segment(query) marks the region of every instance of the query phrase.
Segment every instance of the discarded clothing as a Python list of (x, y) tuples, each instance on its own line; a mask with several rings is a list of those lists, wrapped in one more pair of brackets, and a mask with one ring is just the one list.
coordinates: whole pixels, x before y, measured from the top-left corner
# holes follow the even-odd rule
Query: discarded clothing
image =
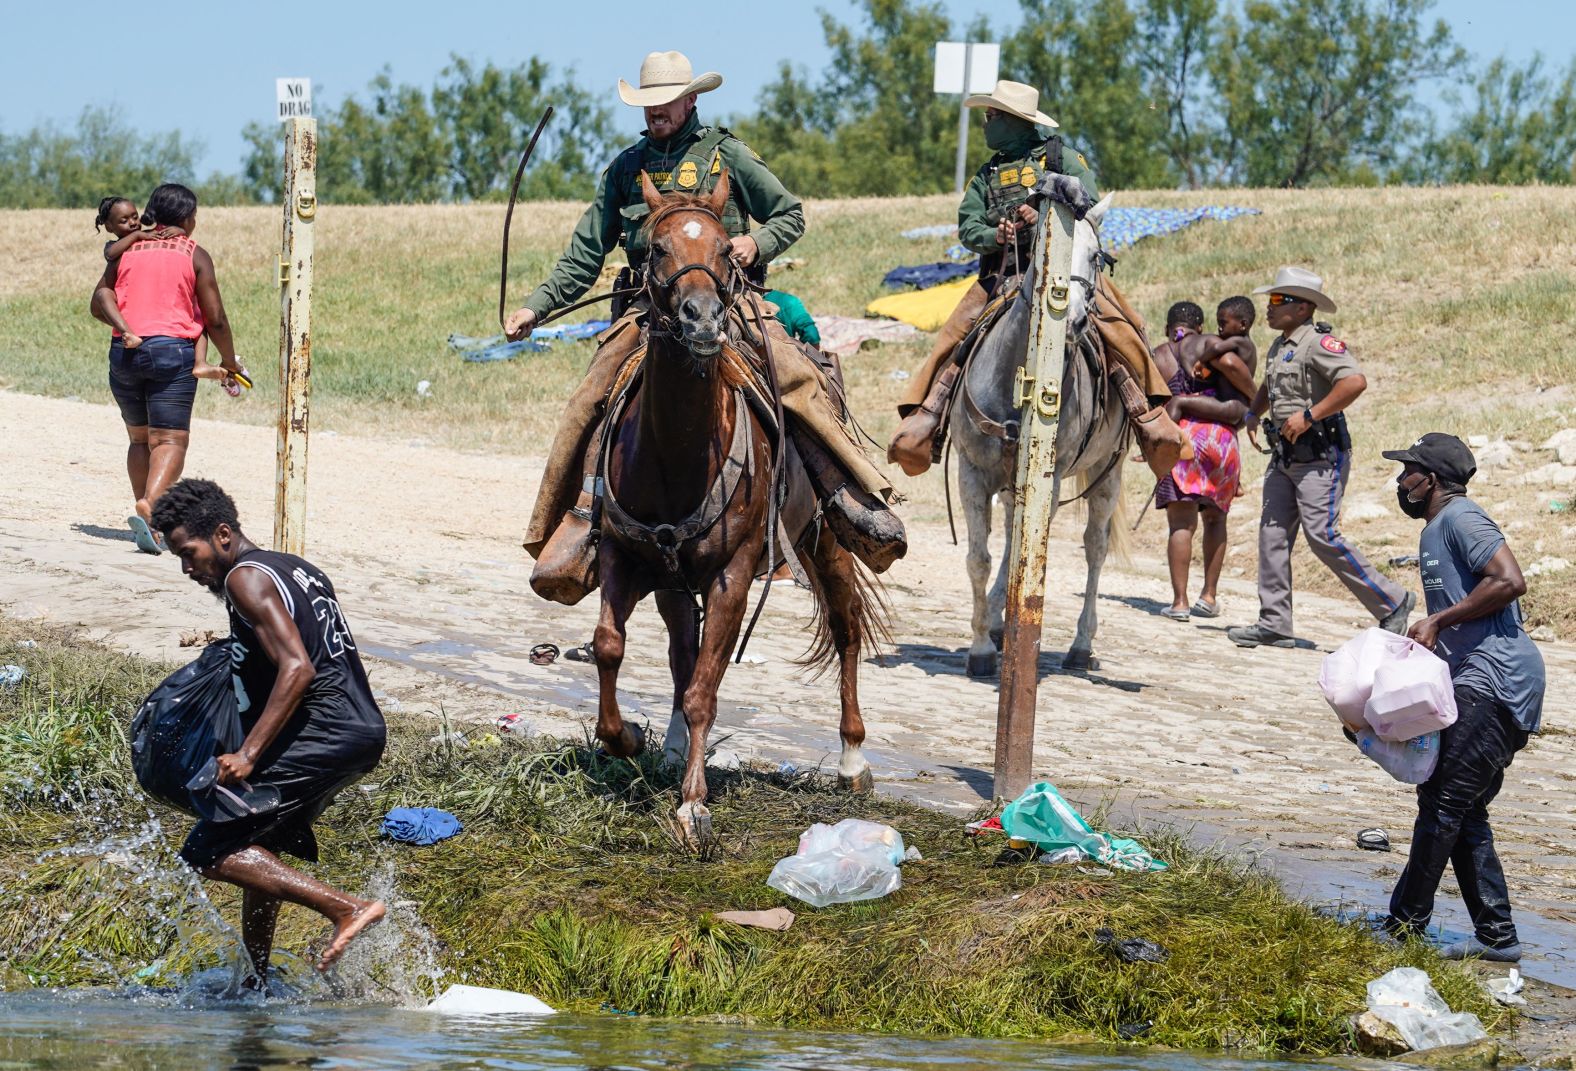
[(1228, 221), (1241, 216), (1259, 214), (1260, 209), (1232, 206), (1204, 206), (1190, 209), (1128, 207), (1113, 207), (1106, 213), (1100, 228), (1101, 244), (1109, 249), (1130, 247), (1145, 238), (1170, 234), (1206, 220)]
[(1128, 938), (1118, 939), (1113, 931), (1107, 927), (1095, 930), (1094, 938), (1097, 945), (1110, 950), (1117, 958), (1126, 963), (1144, 962), (1163, 963), (1169, 958), (1169, 951), (1157, 943), (1139, 938)]
[(437, 808), (415, 808), (399, 807), (391, 810), (385, 817), (382, 824), (382, 832), (392, 839), (421, 846), (427, 846), (455, 835), (462, 831), (462, 825), (454, 815)]
[(941, 224), (917, 227), (901, 232), (901, 236), (908, 239), (920, 239), (934, 237), (945, 237), (957, 233), (957, 224)]
[(592, 338), (611, 327), (611, 320), (597, 319), (581, 323), (553, 325), (534, 329), (531, 335), (532, 340), (579, 340)]
[(867, 342), (899, 342), (910, 341), (918, 337), (917, 329), (909, 323), (838, 316), (822, 316), (816, 321), (821, 337), (820, 348), (826, 352), (847, 356), (857, 351)]
[(1117, 869), (1142, 872), (1167, 869), (1167, 864), (1155, 859), (1133, 840), (1094, 831), (1080, 814), (1046, 781), (1032, 785), (1002, 812), (1001, 825), (1009, 837), (1030, 842), (1044, 851), (1055, 851), (1075, 845), (1092, 861)]
[(960, 277), (975, 275), (978, 269), (978, 258), (964, 263), (941, 261), (922, 265), (898, 267), (888, 272), (883, 279), (883, 285), (892, 288), (907, 286), (923, 290)]
[(474, 339), (467, 336), (451, 334), (448, 340), (450, 347), (460, 353), (465, 361), (481, 363), (512, 360), (523, 353), (540, 352), (548, 349), (548, 343), (534, 338), (515, 341), (505, 341), (503, 334), (485, 339)]
[(971, 275), (922, 290), (895, 294), (880, 298), (868, 304), (865, 311), (868, 316), (883, 316), (905, 323), (924, 331), (935, 331), (944, 324), (965, 294), (975, 285), (975, 278)]

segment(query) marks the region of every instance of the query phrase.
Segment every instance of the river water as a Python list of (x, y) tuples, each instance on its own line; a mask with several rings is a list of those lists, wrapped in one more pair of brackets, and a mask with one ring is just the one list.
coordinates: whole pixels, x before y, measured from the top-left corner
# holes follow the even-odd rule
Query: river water
[(38, 991), (0, 993), (0, 1069), (159, 1071), (259, 1071), (266, 1069), (444, 1069), (448, 1071), (541, 1071), (564, 1068), (715, 1071), (887, 1071), (898, 1068), (943, 1071), (1003, 1071), (1044, 1068), (1059, 1071), (1289, 1071), (1321, 1064), (1255, 1061), (1168, 1052), (1059, 1049), (1036, 1043), (815, 1033), (610, 1015), (452, 1017), (401, 1008), (326, 1003), (253, 1005), (217, 1002), (193, 1005), (188, 999), (135, 991)]

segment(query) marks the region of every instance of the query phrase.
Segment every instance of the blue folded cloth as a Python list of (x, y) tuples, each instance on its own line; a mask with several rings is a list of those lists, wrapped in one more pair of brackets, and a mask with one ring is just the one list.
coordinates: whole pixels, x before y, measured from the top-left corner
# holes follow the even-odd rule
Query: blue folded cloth
[(425, 846), (453, 836), (462, 830), (461, 822), (453, 815), (438, 808), (417, 808), (400, 807), (390, 810), (382, 822), (382, 832), (394, 840)]
[(888, 287), (912, 286), (918, 289), (925, 289), (956, 278), (972, 274), (978, 269), (978, 260), (965, 263), (957, 263), (945, 261), (922, 265), (898, 267), (887, 273), (882, 283)]

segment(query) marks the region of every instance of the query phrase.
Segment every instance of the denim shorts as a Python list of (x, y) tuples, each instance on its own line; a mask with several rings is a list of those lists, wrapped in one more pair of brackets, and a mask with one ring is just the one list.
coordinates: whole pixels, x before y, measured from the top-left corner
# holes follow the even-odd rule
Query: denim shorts
[(126, 350), (121, 337), (113, 339), (109, 353), (109, 384), (126, 426), (181, 430), (189, 430), (197, 383), (194, 373), (195, 340), (161, 336), (145, 338), (139, 349)]

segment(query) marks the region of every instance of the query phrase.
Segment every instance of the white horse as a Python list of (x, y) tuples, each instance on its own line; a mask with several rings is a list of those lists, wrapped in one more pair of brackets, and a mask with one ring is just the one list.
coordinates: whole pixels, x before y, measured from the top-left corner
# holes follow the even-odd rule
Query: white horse
[[(1125, 532), (1119, 519), (1124, 455), (1128, 440), (1125, 414), (1117, 393), (1107, 380), (1090, 317), (1095, 283), (1105, 264), (1097, 233), (1111, 199), (1108, 194), (1075, 225), (1068, 321), (1068, 338), (1052, 494), (1052, 513), (1072, 499), (1082, 499), (1088, 505), (1084, 539), (1087, 579), (1076, 634), (1062, 667), (1079, 671), (1098, 667), (1091, 650), (1097, 627), (1097, 596), (1101, 571), (1114, 537), (1120, 543)], [(1014, 301), (982, 339), (959, 385), (960, 395), (952, 406), (951, 433), (959, 455), (959, 484), (968, 537), (967, 567), (973, 590), (972, 637), (966, 668), (970, 676), (996, 675), (1003, 630), (1008, 562), (1001, 561), (994, 584), (990, 586), (992, 498), (999, 494), (1009, 511), (1014, 501), (1019, 410), (1012, 396), (1017, 370), (1026, 364), (1034, 270), (1031, 266)], [(1062, 488), (1075, 488), (1065, 500)]]

